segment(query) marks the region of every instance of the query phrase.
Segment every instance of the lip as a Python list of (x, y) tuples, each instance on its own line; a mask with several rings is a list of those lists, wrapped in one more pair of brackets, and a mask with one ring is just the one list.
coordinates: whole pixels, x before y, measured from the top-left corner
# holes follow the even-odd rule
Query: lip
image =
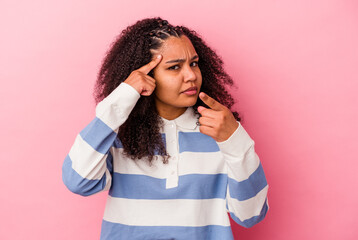
[(194, 86), (195, 87), (191, 87), (183, 91), (182, 93), (189, 95), (195, 95), (197, 93), (198, 89), (198, 88)]

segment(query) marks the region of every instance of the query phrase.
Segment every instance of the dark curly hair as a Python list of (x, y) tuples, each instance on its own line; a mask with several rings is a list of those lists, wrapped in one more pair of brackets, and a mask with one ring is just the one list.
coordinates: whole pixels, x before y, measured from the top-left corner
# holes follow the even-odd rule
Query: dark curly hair
[[(156, 18), (149, 18), (141, 20), (123, 30), (112, 44), (104, 59), (97, 78), (94, 91), (94, 96), (96, 104), (102, 100), (112, 92), (120, 83), (124, 82), (131, 72), (150, 62), (152, 58), (151, 50), (159, 49), (164, 41), (169, 37), (179, 37), (183, 35), (187, 36), (193, 45), (199, 57), (198, 65), (202, 74), (202, 82), (201, 91), (206, 93), (231, 110), (234, 100), (224, 86), (233, 86), (232, 78), (223, 70), (223, 61), (203, 40), (196, 32), (183, 26), (174, 26), (158, 17)], [(138, 159), (145, 158), (151, 163), (155, 156), (160, 155), (163, 157), (163, 163), (167, 163), (169, 155), (166, 151), (160, 130), (163, 123), (156, 109), (154, 94), (150, 96), (141, 96), (125, 123), (120, 128), (117, 136), (121, 142), (123, 146), (125, 154), (134, 160)], [(197, 107), (204, 104), (199, 97), (193, 108), (197, 113)], [(240, 122), (239, 113), (232, 111), (235, 118)], [(153, 77), (153, 72), (148, 73)]]

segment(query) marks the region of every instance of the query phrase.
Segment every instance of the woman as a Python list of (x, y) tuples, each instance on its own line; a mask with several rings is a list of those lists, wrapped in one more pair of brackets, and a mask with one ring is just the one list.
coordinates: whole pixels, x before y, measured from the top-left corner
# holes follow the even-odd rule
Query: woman
[(221, 59), (203, 41), (196, 33), (183, 26), (175, 27), (160, 18), (142, 20), (124, 30), (108, 52), (99, 73), (95, 91), (95, 98), (97, 102), (95, 119), (79, 133), (63, 165), (63, 181), (72, 192), (85, 196), (91, 195), (101, 191), (110, 190), (102, 223), (101, 239), (233, 239), (227, 211), (238, 224), (249, 228), (263, 219), (268, 209), (267, 200), (268, 185), (259, 159), (254, 149), (254, 143), (242, 126), (237, 113), (230, 110), (234, 102), (224, 87), (233, 84), (232, 80), (223, 69)]

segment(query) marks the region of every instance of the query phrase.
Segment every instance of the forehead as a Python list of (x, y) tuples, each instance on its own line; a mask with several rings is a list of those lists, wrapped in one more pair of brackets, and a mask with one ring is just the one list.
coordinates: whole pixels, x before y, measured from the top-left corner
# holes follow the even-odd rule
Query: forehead
[(163, 42), (162, 46), (158, 49), (158, 53), (162, 54), (163, 55), (163, 59), (183, 59), (190, 58), (197, 54), (194, 47), (189, 39), (189, 38), (184, 35), (183, 34), (180, 38), (174, 37), (170, 37)]

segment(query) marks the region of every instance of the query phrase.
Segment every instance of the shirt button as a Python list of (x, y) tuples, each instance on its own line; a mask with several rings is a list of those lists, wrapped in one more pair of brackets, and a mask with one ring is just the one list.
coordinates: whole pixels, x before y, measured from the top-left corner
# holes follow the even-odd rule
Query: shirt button
[(170, 127), (173, 128), (174, 128), (174, 124), (170, 124)]
[(174, 175), (175, 173), (175, 171), (173, 171), (172, 170), (171, 175)]
[(175, 143), (175, 140), (172, 140), (169, 142), (174, 143)]

